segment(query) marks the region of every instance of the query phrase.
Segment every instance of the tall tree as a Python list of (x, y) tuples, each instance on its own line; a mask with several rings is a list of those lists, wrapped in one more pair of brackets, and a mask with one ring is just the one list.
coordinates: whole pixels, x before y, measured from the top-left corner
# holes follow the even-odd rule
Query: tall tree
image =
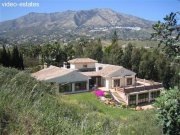
[(7, 51), (7, 56), (8, 66), (11, 67), (12, 66), (11, 53), (9, 49), (9, 47)]
[(67, 55), (67, 60), (73, 59), (75, 55), (75, 50), (74, 52), (73, 45), (71, 44), (67, 44), (69, 45), (65, 45), (63, 51), (64, 49), (64, 51)]
[(139, 76), (142, 78), (155, 80), (154, 79), (157, 73), (157, 70), (155, 68), (154, 58), (151, 52), (147, 51), (149, 52), (147, 52), (142, 55), (142, 59), (139, 66)]
[(19, 55), (19, 69), (24, 70), (24, 66), (23, 57), (21, 53)]
[(102, 45), (100, 37), (98, 40), (94, 51), (96, 51), (94, 53), (94, 57), (97, 61), (102, 62), (103, 54), (103, 50)]
[(152, 38), (154, 38), (161, 42), (159, 42), (159, 46), (163, 44), (165, 46), (164, 49), (165, 53), (170, 57), (175, 56), (179, 56), (180, 54), (180, 26), (177, 19), (177, 16), (180, 15), (180, 12), (174, 13), (172, 12), (164, 18), (164, 22), (162, 22), (158, 21), (157, 23), (153, 25), (154, 33), (152, 33)]
[(19, 52), (17, 46), (15, 46), (13, 47), (12, 56), (12, 66), (15, 68), (19, 68), (20, 66), (20, 61)]
[(131, 58), (133, 47), (131, 43), (128, 43), (127, 47), (125, 47), (124, 53), (122, 57), (122, 65), (126, 68), (131, 69), (132, 67)]
[(118, 36), (116, 31), (114, 31), (112, 38), (112, 46), (115, 45), (115, 47), (118, 43)]
[(133, 48), (131, 58), (132, 70), (138, 74), (140, 62), (141, 60), (141, 51), (143, 51), (138, 48)]
[(12, 56), (12, 67), (22, 70), (24, 69), (23, 57), (22, 56), (19, 52), (18, 47), (16, 46), (13, 47)]
[(102, 62), (103, 53), (101, 41), (99, 38), (98, 40), (92, 41), (90, 41), (90, 42), (86, 44), (86, 46), (84, 50), (84, 56), (87, 57), (94, 59), (95, 59), (100, 62)]
[(2, 65), (6, 67), (9, 67), (9, 62), (10, 64), (9, 59), (9, 57), (5, 47), (3, 44), (3, 49), (1, 55), (1, 57)]
[(84, 38), (81, 38), (75, 46), (74, 44), (74, 49), (76, 57), (84, 57), (84, 53), (85, 49), (86, 48), (88, 44), (88, 40)]
[[(163, 92), (160, 97), (156, 100), (156, 104), (159, 109), (157, 110), (158, 114), (159, 122), (163, 127), (163, 130), (164, 134), (173, 135), (180, 135), (180, 93), (179, 88), (174, 88)], [(171, 13), (171, 14), (167, 16), (164, 18), (165, 22), (166, 23), (161, 23), (160, 21), (156, 24), (153, 27), (156, 32), (152, 34), (152, 36), (160, 40), (160, 44), (164, 43), (166, 50), (165, 52), (167, 56), (171, 58), (176, 57), (174, 58), (179, 58), (180, 52), (179, 35), (180, 37), (180, 27), (176, 20), (175, 16), (180, 13)], [(176, 73), (171, 73), (171, 66), (175, 64), (172, 61), (171, 63), (166, 69), (164, 72), (166, 72), (170, 74), (166, 74), (163, 78), (164, 80), (168, 80), (169, 76), (173, 75)], [(169, 81), (164, 81), (168, 88), (169, 87), (170, 83)], [(178, 76), (180, 75), (178, 71)], [(176, 64), (179, 65), (179, 63)]]
[(0, 48), (0, 66), (2, 63), (2, 50)]
[(111, 58), (110, 56), (111, 60), (111, 63), (117, 65), (121, 65), (122, 61), (123, 51), (121, 47), (122, 46), (116, 45), (117, 46), (114, 45), (111, 50), (110, 55), (111, 53)]

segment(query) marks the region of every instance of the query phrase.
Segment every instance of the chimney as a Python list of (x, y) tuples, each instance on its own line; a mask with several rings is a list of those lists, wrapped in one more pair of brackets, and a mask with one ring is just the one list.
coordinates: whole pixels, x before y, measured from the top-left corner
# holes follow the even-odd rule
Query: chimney
[(67, 68), (67, 62), (64, 62), (63, 64), (63, 68)]
[(45, 62), (43, 66), (44, 69), (47, 68), (47, 63)]

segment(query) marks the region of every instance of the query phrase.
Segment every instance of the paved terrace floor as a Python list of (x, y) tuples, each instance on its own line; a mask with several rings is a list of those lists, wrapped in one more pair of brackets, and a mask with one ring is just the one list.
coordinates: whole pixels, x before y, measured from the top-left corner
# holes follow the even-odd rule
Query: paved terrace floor
[(128, 86), (120, 88), (107, 89), (106, 87), (101, 87), (97, 88), (100, 89), (104, 91), (110, 91), (113, 95), (113, 97), (114, 95), (116, 99), (117, 98), (119, 102), (122, 101), (120, 102), (125, 102), (123, 98), (122, 96), (121, 98), (121, 92), (129, 93), (130, 92), (138, 92), (140, 91), (154, 89), (163, 88), (161, 83), (155, 82), (150, 81), (142, 79), (139, 79), (135, 85), (133, 86)]

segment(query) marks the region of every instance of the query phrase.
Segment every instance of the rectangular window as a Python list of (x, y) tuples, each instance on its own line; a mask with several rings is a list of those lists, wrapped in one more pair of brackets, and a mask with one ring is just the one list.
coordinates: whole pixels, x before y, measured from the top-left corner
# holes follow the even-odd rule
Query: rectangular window
[(87, 68), (87, 65), (83, 65), (83, 68)]
[(80, 91), (88, 89), (86, 87), (86, 82), (79, 82), (75, 83), (75, 91)]
[(120, 79), (115, 79), (114, 82), (114, 87), (119, 87), (120, 85)]
[(148, 102), (148, 93), (142, 93), (144, 94), (139, 94), (138, 97), (138, 103), (141, 103)]
[(129, 98), (129, 103), (130, 105), (135, 104), (136, 104), (136, 95), (130, 95)]
[(59, 92), (72, 92), (72, 84), (70, 83), (68, 84), (60, 84), (59, 87)]
[(132, 85), (132, 78), (127, 78), (127, 85)]

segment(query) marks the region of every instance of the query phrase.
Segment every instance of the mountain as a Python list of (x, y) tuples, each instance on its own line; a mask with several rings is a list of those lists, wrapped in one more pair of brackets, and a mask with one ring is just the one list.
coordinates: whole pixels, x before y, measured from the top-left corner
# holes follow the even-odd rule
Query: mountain
[(90, 10), (73, 11), (69, 10), (64, 12), (46, 13), (35, 13), (33, 12), (19, 18), (12, 20), (0, 22), (0, 39), (11, 39), (11, 41), (19, 43), (26, 42), (43, 42), (48, 41), (61, 40), (65, 41), (75, 39), (81, 36), (90, 37), (90, 38), (99, 37), (107, 39), (111, 38), (112, 31), (116, 30), (118, 34), (119, 38), (126, 39), (132, 38), (139, 39), (144, 39), (149, 37), (149, 32), (154, 22), (137, 17), (130, 15), (125, 14), (116, 12), (110, 9), (94, 9)]

